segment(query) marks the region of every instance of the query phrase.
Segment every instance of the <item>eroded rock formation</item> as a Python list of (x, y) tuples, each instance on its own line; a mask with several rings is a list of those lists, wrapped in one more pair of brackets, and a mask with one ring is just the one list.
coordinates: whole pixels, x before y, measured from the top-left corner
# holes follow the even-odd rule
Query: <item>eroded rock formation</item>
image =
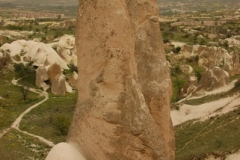
[(201, 80), (200, 80), (197, 88), (194, 93), (194, 95), (202, 95), (207, 91), (212, 91), (216, 89), (220, 88), (228, 84), (229, 82), (229, 75), (226, 71), (221, 68), (217, 67), (212, 67), (214, 68), (209, 69), (202, 75)]
[(198, 84), (197, 77), (196, 78), (193, 74), (192, 76), (189, 76), (188, 80), (184, 85), (182, 89), (180, 90), (179, 94), (179, 98), (184, 98), (193, 93), (197, 88)]
[(48, 85), (44, 82), (48, 80), (49, 80), (49, 76), (45, 67), (43, 66), (41, 66), (37, 68), (36, 73), (36, 79), (35, 84), (39, 87), (43, 87), (43, 88), (47, 86)]
[[(78, 55), (78, 102), (68, 136), (67, 142), (76, 148), (88, 160), (174, 160), (174, 138), (172, 124), (170, 117), (170, 99), (172, 92), (168, 64), (166, 60), (159, 28), (157, 2), (154, 0), (116, 0), (112, 1), (100, 0), (80, 0), (78, 17), (77, 38), (76, 44)], [(54, 155), (53, 150), (49, 155)]]
[(59, 74), (55, 76), (52, 82), (51, 91), (53, 93), (57, 95), (65, 95), (66, 93), (66, 80), (64, 76), (60, 74)]
[(193, 74), (193, 68), (189, 65), (181, 65), (180, 68), (183, 73), (189, 76)]
[(61, 75), (62, 71), (62, 70), (59, 64), (55, 63), (53, 64), (49, 67), (47, 72), (49, 76), (50, 82), (53, 83), (53, 80), (54, 82), (56, 76), (59, 75)]

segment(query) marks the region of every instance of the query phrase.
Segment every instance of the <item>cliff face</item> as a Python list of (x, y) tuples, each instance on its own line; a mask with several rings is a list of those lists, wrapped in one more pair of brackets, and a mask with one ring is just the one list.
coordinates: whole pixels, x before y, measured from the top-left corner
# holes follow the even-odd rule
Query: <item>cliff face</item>
[(144, 0), (140, 1), (132, 0), (114, 0), (110, 1), (104, 0), (79, 0), (78, 26), (76, 40), (78, 59), (78, 93), (79, 91), (78, 101), (73, 120), (69, 133), (67, 142), (78, 148), (87, 159), (96, 160), (108, 160), (112, 159), (131, 160), (170, 160), (174, 159), (174, 139), (173, 130), (170, 118), (170, 110), (171, 82), (168, 68), (165, 57), (157, 16), (158, 12), (156, 0)]

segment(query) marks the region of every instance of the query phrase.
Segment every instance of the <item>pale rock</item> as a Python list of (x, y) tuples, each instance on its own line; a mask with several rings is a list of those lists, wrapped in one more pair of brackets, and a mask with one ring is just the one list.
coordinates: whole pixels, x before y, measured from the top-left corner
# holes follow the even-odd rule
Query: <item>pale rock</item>
[(78, 73), (74, 72), (73, 73), (70, 79), (69, 80), (70, 85), (75, 88), (77, 88), (77, 87)]
[(58, 53), (61, 58), (68, 64), (72, 64), (76, 66), (77, 66), (77, 61), (76, 50), (75, 41), (75, 37), (71, 35), (65, 35), (61, 37), (60, 37), (59, 41), (56, 43), (52, 45), (52, 47), (56, 47)]
[[(175, 144), (174, 133), (170, 116), (170, 99), (172, 95), (172, 89), (168, 65), (165, 55), (164, 46), (161, 35), (159, 26), (159, 22), (156, 17), (158, 17), (159, 13), (158, 6), (156, 1), (143, 0), (139, 1), (135, 0), (127, 0), (128, 11), (130, 15), (135, 28), (135, 50), (134, 57), (136, 62), (137, 68), (137, 78), (139, 82), (140, 88), (140, 92), (142, 92), (146, 105), (150, 109), (150, 113), (160, 130), (160, 133), (163, 137), (163, 142), (166, 149), (166, 155), (165, 159), (175, 159), (175, 154), (174, 150), (175, 148)], [(184, 43), (174, 43), (173, 41), (175, 47), (184, 45)], [(145, 159), (150, 159), (154, 158), (150, 156), (148, 157)], [(150, 137), (146, 136), (145, 138), (147, 139)], [(156, 147), (160, 147), (160, 145), (156, 145)], [(164, 157), (154, 159), (160, 159)]]
[(65, 84), (66, 92), (71, 93), (73, 93), (73, 89), (68, 82), (65, 82)]
[(185, 45), (187, 44), (183, 42), (171, 42), (172, 45), (176, 48), (177, 47), (181, 47), (181, 48)]
[[(166, 60), (158, 22), (155, 17), (159, 15), (157, 1), (149, 1), (145, 0), (139, 1), (133, 0), (119, 1), (99, 1), (85, 0), (79, 2), (79, 6), (77, 36), (78, 70), (78, 101), (73, 119), (68, 136), (67, 141), (70, 144), (74, 144), (74, 148), (70, 149), (68, 153), (72, 155), (72, 151), (77, 150), (85, 159), (98, 160), (111, 160), (115, 159), (124, 160), (174, 160), (174, 133), (170, 116), (170, 99), (172, 92), (168, 65)], [(49, 160), (59, 159), (58, 154), (51, 153), (61, 153), (61, 147), (50, 152), (52, 156)]]
[[(10, 44), (6, 43), (1, 46), (0, 49), (1, 50), (7, 51), (11, 57), (18, 55), (24, 59), (24, 57), (29, 60), (34, 61), (34, 65), (37, 66), (46, 66), (51, 65), (55, 63), (57, 63), (64, 69), (69, 69), (66, 62), (61, 58), (53, 48), (43, 43), (41, 43), (33, 41), (32, 41), (19, 40), (15, 41)], [(21, 54), (24, 53), (23, 55)]]
[(191, 75), (193, 72), (193, 68), (189, 65), (182, 65), (181, 64), (180, 69), (183, 73), (187, 75)]
[(158, 21), (153, 17), (158, 16), (158, 6), (156, 1), (149, 1), (145, 0), (139, 1), (132, 0), (120, 1), (99, 1), (85, 0), (79, 2), (78, 26), (77, 33), (78, 66), (78, 102), (68, 136), (67, 142), (75, 145), (75, 148), (81, 149), (81, 153), (86, 159), (97, 160), (129, 159), (130, 160), (174, 160), (174, 134), (170, 116), (170, 99), (172, 92), (169, 71), (166, 60)]
[(12, 25), (16, 25), (16, 22), (14, 21), (4, 21), (6, 22), (2, 25), (6, 27), (7, 26)]
[(224, 70), (218, 67), (213, 67), (212, 69), (208, 69), (202, 76), (200, 80), (197, 88), (194, 93), (194, 95), (202, 95), (206, 92), (212, 91), (219, 88), (223, 87), (229, 83), (229, 74)]
[(51, 91), (53, 94), (60, 95), (65, 95), (66, 93), (66, 81), (65, 76), (64, 76), (60, 74), (56, 75), (52, 82)]
[(44, 88), (48, 85), (44, 82), (50, 79), (49, 78), (46, 68), (43, 66), (41, 66), (37, 68), (36, 73), (36, 79), (35, 84), (39, 87), (40, 87)]
[(76, 24), (76, 20), (74, 19), (70, 19), (72, 20), (67, 20), (60, 22), (56, 22), (49, 26), (50, 29), (69, 29), (74, 28)]
[(197, 88), (198, 84), (197, 78), (194, 76), (190, 76), (188, 80), (184, 86), (180, 91), (179, 96), (179, 98), (183, 98), (187, 97), (187, 96), (192, 94)]
[(240, 40), (239, 40), (234, 37), (232, 37), (230, 38), (225, 39), (226, 42), (227, 40), (229, 47), (238, 47), (239, 49), (240, 45)]
[(30, 47), (30, 49), (28, 53), (28, 57), (29, 55), (34, 61), (35, 65), (39, 66), (44, 65), (51, 65), (55, 63), (57, 63), (64, 69), (68, 69), (68, 67), (66, 63), (56, 52), (53, 48), (50, 47), (43, 43), (39, 43)]
[(71, 49), (75, 48), (75, 37), (72, 35), (65, 35), (61, 37), (58, 43), (58, 45), (62, 47), (62, 48)]
[(50, 153), (48, 155), (45, 160), (86, 160), (78, 150), (73, 146), (67, 143), (60, 143), (56, 145), (52, 148), (52, 149)]
[(201, 35), (197, 36), (198, 39), (203, 39), (205, 38)]
[(19, 31), (5, 30), (0, 30), (0, 36), (5, 37), (9, 39), (24, 38), (29, 35), (32, 35), (33, 33), (33, 31)]
[(57, 48), (57, 52), (62, 59), (67, 63), (70, 64), (72, 60), (71, 55), (70, 57), (71, 51), (70, 50), (59, 47)]
[(239, 68), (240, 64), (238, 55), (234, 52), (229, 53), (226, 49), (219, 47), (217, 47), (213, 46), (209, 47), (202, 45), (192, 45), (194, 46), (187, 45), (183, 45), (179, 54), (174, 54), (168, 55), (168, 57), (172, 65), (176, 64), (180, 61), (186, 62), (189, 58), (198, 58), (195, 60), (198, 60), (198, 65), (203, 67), (206, 68), (211, 68), (217, 66), (217, 67), (221, 67), (224, 69), (231, 75), (239, 74), (240, 73), (240, 69)]

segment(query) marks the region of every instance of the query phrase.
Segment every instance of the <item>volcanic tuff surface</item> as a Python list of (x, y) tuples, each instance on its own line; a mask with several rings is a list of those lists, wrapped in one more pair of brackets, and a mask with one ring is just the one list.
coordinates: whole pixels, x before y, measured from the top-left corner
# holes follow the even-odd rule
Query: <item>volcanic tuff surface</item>
[(68, 137), (68, 142), (78, 147), (86, 158), (96, 160), (121, 159), (130, 159), (139, 160), (148, 159), (163, 160), (174, 159), (174, 135), (169, 113), (170, 113), (171, 82), (162, 43), (157, 15), (158, 15), (157, 2), (148, 0), (138, 1), (133, 0), (121, 1), (98, 1), (87, 0), (79, 2), (79, 8), (77, 34), (78, 67), (79, 75), (78, 88), (79, 92), (78, 103)]

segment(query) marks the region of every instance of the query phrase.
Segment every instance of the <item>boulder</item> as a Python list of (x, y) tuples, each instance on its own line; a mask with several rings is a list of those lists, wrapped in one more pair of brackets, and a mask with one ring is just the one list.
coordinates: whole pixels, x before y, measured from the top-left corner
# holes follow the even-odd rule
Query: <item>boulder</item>
[(191, 94), (197, 89), (198, 83), (197, 78), (194, 76), (190, 76), (188, 80), (184, 86), (180, 91), (179, 96), (179, 98), (184, 98)]
[(75, 37), (71, 35), (65, 35), (61, 37), (59, 41), (56, 45), (57, 47), (57, 51), (60, 57), (68, 64), (69, 64), (73, 63), (74, 65), (72, 58), (76, 56), (75, 43)]
[(46, 158), (46, 160), (54, 160), (52, 159), (57, 160), (86, 160), (79, 152), (75, 147), (70, 144), (66, 143), (59, 143), (58, 145), (54, 146), (54, 147), (51, 152)]
[(47, 72), (49, 76), (50, 82), (53, 83), (53, 82), (55, 79), (55, 78), (57, 75), (61, 75), (62, 71), (60, 65), (59, 65), (56, 63), (53, 64), (49, 67)]
[(66, 93), (66, 80), (64, 76), (60, 74), (59, 74), (57, 75), (56, 75), (52, 82), (51, 91), (53, 94), (60, 95), (65, 95)]
[(41, 66), (37, 68), (36, 73), (36, 79), (35, 84), (39, 87), (40, 87), (44, 88), (48, 85), (44, 82), (50, 79), (49, 78), (46, 68), (43, 66)]
[(208, 69), (202, 76), (200, 80), (197, 88), (194, 93), (194, 95), (202, 95), (206, 92), (215, 90), (216, 89), (220, 88), (228, 84), (229, 82), (229, 74), (224, 70), (218, 67), (213, 67), (212, 69)]
[(69, 80), (70, 85), (74, 88), (77, 88), (77, 86), (78, 74), (75, 72), (74, 71), (70, 79)]
[(187, 75), (191, 75), (193, 72), (193, 68), (189, 65), (182, 65), (181, 64), (180, 69), (183, 73)]

